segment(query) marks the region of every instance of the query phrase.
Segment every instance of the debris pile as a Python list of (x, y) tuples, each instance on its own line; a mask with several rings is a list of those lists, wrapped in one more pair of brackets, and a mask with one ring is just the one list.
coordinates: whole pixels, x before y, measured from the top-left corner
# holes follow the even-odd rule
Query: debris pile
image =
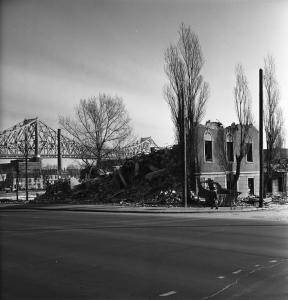
[[(137, 156), (126, 160), (121, 167), (115, 167), (113, 172), (97, 174), (95, 178), (83, 181), (77, 185), (72, 184), (67, 180), (62, 179), (53, 185), (48, 185), (45, 194), (38, 195), (31, 203), (71, 203), (75, 204), (94, 203), (116, 203), (122, 205), (149, 206), (183, 206), (181, 163), (178, 146), (172, 148), (155, 151), (149, 154)], [(215, 188), (219, 197), (219, 206), (255, 206), (259, 203), (259, 199), (255, 196), (244, 197), (228, 189), (222, 188), (220, 184), (209, 179), (204, 182), (198, 182), (198, 196), (192, 191), (188, 191), (188, 206), (211, 206), (214, 200)], [(264, 200), (264, 204), (276, 203), (283, 204), (287, 203), (287, 198), (282, 195), (276, 196), (271, 195)]]
[[(267, 194), (265, 198), (263, 198), (263, 205), (267, 207), (267, 206), (276, 205), (283, 205), (288, 204), (288, 199), (286, 193), (275, 194), (269, 193), (271, 194)], [(254, 195), (250, 195), (246, 197), (240, 196), (238, 197), (235, 203), (236, 206), (254, 206), (258, 207), (259, 205), (259, 196)]]
[(273, 194), (271, 193), (266, 195), (266, 198), (264, 199), (264, 203), (272, 204), (283, 205), (288, 204), (288, 200), (287, 193), (283, 192), (279, 192), (278, 194)]
[(177, 190), (171, 189), (167, 189), (169, 190), (162, 190), (155, 194), (150, 203), (158, 206), (160, 205), (171, 206), (180, 206), (182, 203), (182, 193), (175, 191)]
[(53, 184), (53, 185), (48, 183), (46, 188), (46, 192), (45, 193), (41, 195), (37, 195), (35, 199), (30, 201), (30, 203), (69, 203), (70, 201), (69, 197), (71, 193), (70, 183), (66, 180), (58, 180), (58, 181)]
[(105, 174), (89, 180), (85, 180), (80, 184), (75, 186), (71, 189), (68, 181), (60, 181), (53, 185), (47, 187), (46, 193), (36, 198), (33, 202), (40, 203), (48, 202), (53, 203), (105, 203), (109, 202), (122, 203), (133, 203), (137, 205), (144, 205), (147, 203), (158, 203), (168, 205), (181, 205), (181, 167), (178, 152), (178, 147), (174, 147), (170, 149), (164, 149), (153, 152), (147, 155), (136, 156), (126, 160), (122, 166), (114, 169), (113, 173)]

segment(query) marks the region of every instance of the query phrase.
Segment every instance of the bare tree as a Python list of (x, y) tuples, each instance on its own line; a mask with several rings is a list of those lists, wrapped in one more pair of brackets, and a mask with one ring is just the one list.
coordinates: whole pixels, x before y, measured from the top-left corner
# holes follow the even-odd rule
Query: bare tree
[(224, 173), (225, 172), (231, 172), (232, 170), (232, 162), (228, 160), (227, 147), (226, 135), (227, 133), (223, 127), (222, 123), (221, 126), (218, 127), (217, 133), (215, 141), (215, 147), (217, 155), (218, 162)]
[(277, 158), (280, 149), (283, 145), (284, 134), (283, 133), (283, 118), (282, 111), (279, 105), (280, 96), (278, 83), (277, 82), (275, 72), (275, 65), (273, 57), (268, 54), (264, 61), (265, 64), (264, 69), (264, 86), (265, 92), (264, 125), (266, 136), (267, 153), (266, 157), (267, 167), (267, 175), (265, 179), (265, 189), (267, 192), (268, 185), (271, 180), (272, 176), (272, 164)]
[(238, 126), (231, 126), (235, 141), (236, 170), (235, 174), (233, 178), (232, 186), (234, 190), (237, 190), (237, 183), (240, 176), (241, 168), (241, 163), (247, 152), (247, 145), (246, 145), (250, 127), (252, 126), (253, 122), (252, 114), (251, 109), (251, 97), (248, 85), (247, 79), (244, 73), (243, 66), (240, 64), (238, 64), (235, 69), (236, 79), (236, 85), (234, 89), (234, 93), (235, 105), (238, 122)]
[[(75, 118), (59, 116), (59, 122), (62, 127), (74, 140), (79, 146), (77, 155), (81, 157), (84, 162), (88, 165), (93, 166), (97, 169), (101, 168), (101, 163), (103, 159), (113, 156), (129, 138), (131, 135), (132, 130), (129, 116), (122, 99), (118, 97), (114, 97), (104, 94), (99, 94), (99, 96), (90, 98), (86, 100), (80, 100), (80, 104), (75, 107)], [(90, 160), (92, 156), (94, 159)]]
[(187, 121), (187, 131), (188, 135), (187, 142), (188, 148), (187, 155), (190, 168), (191, 183), (194, 184), (193, 176), (198, 165), (197, 160), (197, 141), (197, 127), (203, 118), (205, 111), (205, 107), (209, 94), (209, 89), (208, 84), (204, 81), (203, 77), (200, 73), (204, 63), (204, 60), (199, 40), (196, 34), (192, 31), (190, 27), (187, 27), (182, 23), (179, 30), (179, 36), (177, 45), (170, 45), (165, 52), (165, 71), (169, 82), (164, 89), (164, 96), (170, 108), (172, 118), (175, 128), (176, 137), (181, 149), (183, 149), (184, 142), (183, 138), (184, 124), (184, 117)]

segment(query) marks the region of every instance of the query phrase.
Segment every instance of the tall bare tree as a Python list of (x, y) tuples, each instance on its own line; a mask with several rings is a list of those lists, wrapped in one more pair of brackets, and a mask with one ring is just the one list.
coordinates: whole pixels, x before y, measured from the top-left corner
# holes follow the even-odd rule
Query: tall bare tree
[(268, 185), (271, 180), (272, 176), (272, 164), (277, 158), (280, 149), (283, 145), (284, 134), (283, 133), (283, 117), (281, 108), (279, 105), (280, 96), (278, 83), (276, 79), (275, 68), (275, 63), (273, 57), (268, 54), (264, 61), (264, 83), (265, 95), (264, 118), (264, 125), (266, 136), (267, 153), (266, 157), (267, 167), (267, 175), (265, 179), (265, 191), (267, 191)]
[[(130, 138), (132, 130), (129, 116), (122, 99), (118, 97), (114, 97), (104, 94), (99, 94), (99, 97), (92, 97), (86, 100), (80, 100), (80, 104), (75, 107), (75, 118), (59, 116), (59, 122), (62, 127), (74, 140), (79, 146), (77, 155), (79, 155), (87, 165), (93, 166), (97, 169), (101, 168), (101, 163), (103, 159), (115, 154), (125, 143)], [(90, 157), (94, 157), (95, 158), (91, 161)]]
[(251, 97), (246, 76), (244, 72), (242, 64), (238, 64), (235, 69), (236, 81), (236, 85), (234, 89), (234, 96), (236, 112), (238, 121), (238, 126), (230, 126), (234, 136), (235, 142), (236, 169), (235, 175), (233, 177), (232, 188), (237, 191), (237, 183), (240, 176), (241, 168), (241, 163), (247, 152), (247, 141), (249, 130), (253, 123), (253, 119), (251, 109)]
[(205, 82), (201, 74), (201, 70), (204, 64), (204, 60), (198, 36), (188, 27), (183, 22), (178, 31), (179, 37), (176, 45), (170, 45), (165, 52), (165, 71), (169, 82), (164, 89), (164, 95), (170, 109), (172, 118), (175, 128), (176, 137), (181, 149), (183, 149), (184, 139), (184, 117), (187, 128), (187, 144), (188, 148), (187, 155), (187, 160), (190, 167), (190, 177), (192, 185), (195, 183), (193, 176), (197, 168), (197, 138), (197, 127), (203, 118), (205, 111), (205, 107), (209, 94), (209, 90), (208, 83)]

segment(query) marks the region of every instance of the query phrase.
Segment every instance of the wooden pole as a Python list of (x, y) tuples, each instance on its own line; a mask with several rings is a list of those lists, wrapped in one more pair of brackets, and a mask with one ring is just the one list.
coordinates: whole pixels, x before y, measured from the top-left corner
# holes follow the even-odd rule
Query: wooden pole
[(34, 141), (35, 145), (35, 157), (38, 157), (39, 152), (38, 147), (38, 119), (36, 119), (35, 128), (35, 137)]
[(25, 128), (25, 185), (26, 197), (26, 201), (28, 201), (28, 145), (27, 132), (27, 128)]
[(186, 129), (186, 114), (185, 103), (183, 100), (183, 190), (184, 206), (186, 209), (187, 205), (187, 152)]
[(186, 119), (184, 116), (184, 207), (187, 207), (187, 149), (186, 132)]
[(17, 161), (16, 166), (16, 199), (18, 202), (19, 198), (19, 161)]
[(259, 189), (259, 207), (263, 207), (263, 185), (264, 177), (263, 158), (263, 71), (261, 68), (259, 71), (259, 157), (260, 169), (260, 173), (259, 180), (260, 178)]
[(58, 173), (61, 174), (62, 168), (61, 150), (61, 129), (58, 129), (57, 140), (57, 161)]

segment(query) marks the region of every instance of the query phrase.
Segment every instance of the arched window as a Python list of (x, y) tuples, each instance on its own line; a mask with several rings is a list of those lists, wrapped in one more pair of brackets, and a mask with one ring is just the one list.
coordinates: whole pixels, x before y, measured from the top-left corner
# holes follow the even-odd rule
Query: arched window
[(247, 140), (246, 147), (246, 156), (247, 162), (253, 162), (253, 146), (252, 139), (250, 136)]
[(213, 157), (212, 152), (213, 154), (212, 147), (212, 136), (207, 130), (204, 134), (204, 151), (205, 161), (210, 162), (212, 162), (213, 161)]
[(233, 162), (234, 161), (234, 157), (233, 142), (233, 138), (231, 134), (227, 134), (226, 139), (226, 147), (227, 159), (229, 162)]

